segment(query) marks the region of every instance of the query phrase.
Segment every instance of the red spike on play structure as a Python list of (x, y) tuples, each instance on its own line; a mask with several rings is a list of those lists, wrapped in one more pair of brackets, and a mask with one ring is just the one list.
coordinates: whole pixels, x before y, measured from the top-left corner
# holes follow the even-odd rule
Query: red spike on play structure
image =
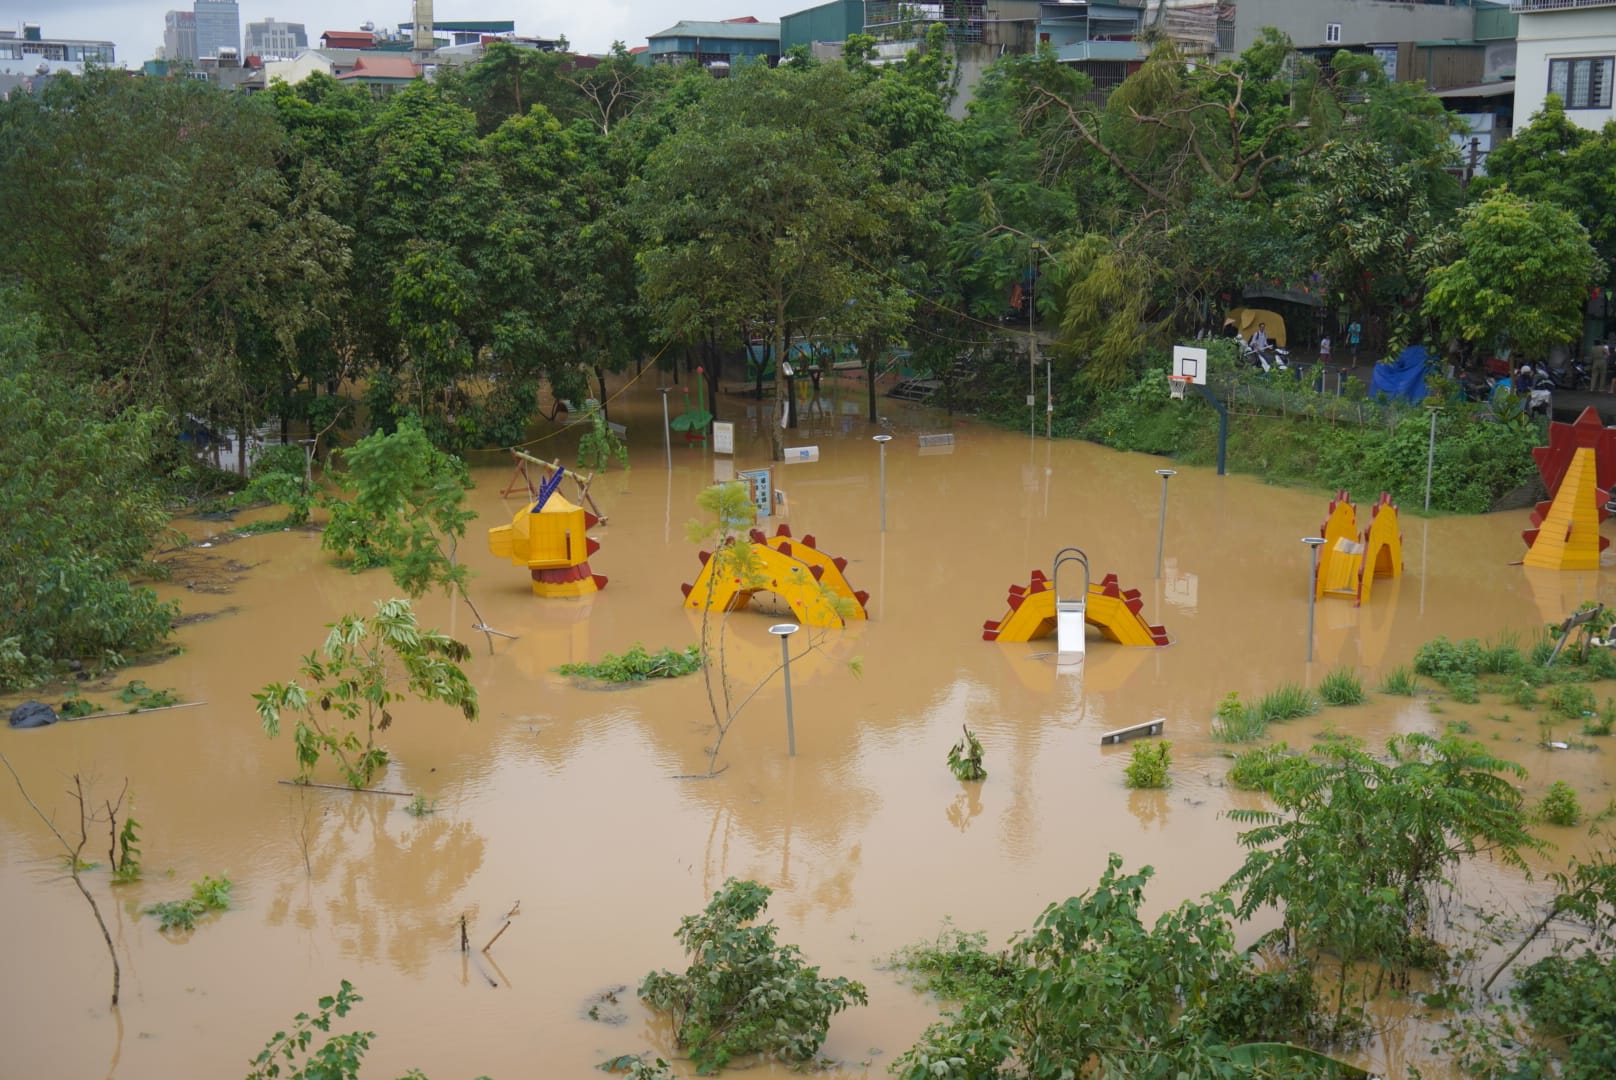
[(847, 560), (842, 557), (837, 557), (832, 559), (832, 562), (838, 571), (845, 571), (847, 564)]
[(708, 551), (699, 551), (698, 556), (701, 565), (705, 566), (710, 558), (712, 557), (712, 552)]
[(866, 591), (859, 590), (854, 593), (855, 598), (861, 606), (861, 607), (867, 605), (870, 594)]
[(603, 575), (594, 574), (592, 577), (597, 589), (602, 590), (607, 586), (608, 578)]
[(765, 543), (767, 538), (760, 529), (754, 528), (750, 530), (749, 537), (755, 543)]
[(1011, 585), (1008, 590), (1009, 595), (1016, 596), (1025, 596), (1030, 592), (1036, 590), (1025, 589), (1018, 585)]
[(600, 545), (598, 541), (591, 537), (586, 539), (586, 558), (593, 555), (600, 550)]
[(822, 578), (823, 572), (823, 566), (816, 564), (809, 568), (812, 576), (817, 582)]
[(806, 534), (800, 541), (808, 547), (817, 549), (815, 538), (813, 534)]
[(1018, 610), (1025, 598), (1024, 595), (1011, 593), (1008, 599), (1008, 604), (1012, 611)]
[(1138, 614), (1142, 608), (1143, 604), (1142, 600), (1136, 596), (1125, 601), (1125, 605), (1133, 614)]
[(788, 524), (783, 523), (778, 525), (775, 535), (778, 536), (790, 537), (793, 535)]
[(777, 549), (781, 554), (790, 557), (792, 554), (792, 545), (788, 542), (782, 542)]
[(684, 596), (688, 597), (692, 591), (693, 587), (691, 584), (685, 583), (681, 583), (681, 589)]
[(1047, 580), (1046, 576), (1041, 569), (1035, 569), (1031, 571), (1030, 578), (1031, 581), (1035, 582)]
[(585, 518), (586, 528), (593, 528), (599, 524), (599, 517), (590, 511), (585, 510)]
[(982, 635), (983, 640), (988, 641), (992, 641), (996, 640), (998, 633), (997, 629), (990, 629), (984, 628)]

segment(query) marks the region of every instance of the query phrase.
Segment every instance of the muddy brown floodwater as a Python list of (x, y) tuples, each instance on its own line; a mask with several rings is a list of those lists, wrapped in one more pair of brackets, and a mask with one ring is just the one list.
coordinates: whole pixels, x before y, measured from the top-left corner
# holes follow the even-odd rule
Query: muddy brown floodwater
[[(519, 637), (487, 649), (462, 608), (423, 600), (423, 619), (470, 641), (483, 719), (470, 725), (449, 710), (406, 706), (385, 738), (396, 759), (378, 786), (422, 794), (438, 811), (412, 818), (402, 798), (290, 787), (292, 745), (262, 736), (250, 693), (293, 673), (333, 619), (393, 593), (383, 574), (352, 575), (329, 566), (314, 532), (285, 532), (189, 551), (162, 592), (202, 618), (178, 629), (179, 657), (125, 674), (207, 706), (0, 733), (0, 745), (37, 797), (65, 819), (64, 776), (82, 773), (105, 798), (128, 778), (143, 836), (145, 881), (109, 890), (103, 870), (91, 874), (124, 961), (124, 1005), (108, 1012), (109, 958), (49, 839), (7, 779), (0, 787), (0, 894), (7, 957), (0, 1037), (8, 1077), (237, 1076), (268, 1037), (347, 978), (366, 999), (352, 1019), (379, 1035), (369, 1060), (378, 1077), (419, 1067), (435, 1078), (587, 1076), (604, 1057), (647, 1050), (672, 1058), (668, 1032), (631, 993), (647, 970), (681, 964), (673, 929), (732, 875), (774, 887), (770, 914), (816, 965), (867, 982), (872, 1004), (835, 1018), (825, 1050), (840, 1077), (880, 1077), (937, 1012), (882, 965), (883, 957), (952, 923), (1002, 941), (1052, 902), (1092, 886), (1111, 851), (1156, 868), (1152, 913), (1221, 884), (1242, 858), (1226, 809), (1251, 802), (1222, 784), (1228, 762), (1208, 733), (1215, 702), (1352, 665), (1371, 687), (1426, 639), (1531, 632), (1585, 600), (1613, 598), (1607, 575), (1523, 571), (1520, 514), (1404, 522), (1406, 577), (1377, 585), (1369, 606), (1321, 601), (1315, 662), (1306, 664), (1308, 549), (1327, 499), (1189, 467), (1170, 480), (1163, 578), (1154, 580), (1161, 460), (1018, 434), (887, 402), (886, 520), (881, 533), (878, 458), (858, 387), (835, 387), (787, 443), (820, 447), (818, 462), (777, 467), (792, 529), (848, 560), (847, 578), (871, 594), (870, 621), (833, 634), (793, 668), (797, 756), (788, 759), (779, 678), (758, 692), (722, 750), (727, 770), (716, 780), (677, 779), (703, 768), (710, 723), (699, 677), (609, 692), (581, 688), (551, 669), (633, 646), (688, 645), (698, 630), (678, 590), (699, 568), (683, 530), (699, 491), (728, 460), (679, 444), (667, 471), (651, 374), (613, 405), (630, 432), (632, 470), (605, 473), (593, 490), (609, 519), (592, 565), (611, 585), (591, 600), (537, 600), (523, 572), (488, 555), (482, 530), (508, 521), (510, 464), (491, 454), (475, 469), (477, 522), (463, 550), (476, 573), (473, 595), (491, 625)], [(1056, 673), (1050, 642), (1002, 646), (981, 641), (982, 622), (1004, 615), (1006, 590), (1069, 544), (1085, 549), (1096, 573), (1115, 572), (1174, 638), (1169, 649), (1131, 650), (1092, 637), (1081, 676)], [(1529, 767), (1528, 797), (1564, 778), (1593, 806), (1610, 798), (1612, 754), (1541, 752), (1534, 719), (1488, 720), (1491, 709), (1378, 696), (1279, 733), (1298, 744), (1327, 724), (1373, 741), (1469, 717), (1480, 739)], [(1121, 782), (1128, 749), (1100, 747), (1102, 730), (1162, 716), (1175, 751), (1171, 790), (1130, 793)], [(220, 872), (235, 881), (235, 907), (173, 940), (137, 911)], [(738, 613), (732, 623), (731, 665), (743, 687), (769, 674), (780, 652), (766, 613)], [(1401, 1076), (1404, 1062), (1428, 1062), (1429, 1023), (1397, 1013), (1360, 1057)], [(990, 776), (979, 788), (954, 781), (943, 762), (964, 721), (981, 735)], [(1538, 893), (1518, 875), (1484, 866), (1468, 876), (1483, 903), (1520, 908)], [(737, 468), (767, 461), (756, 406), (726, 399), (720, 415), (737, 422)], [(477, 952), (518, 900), (521, 913), (486, 958)], [(954, 433), (952, 452), (919, 449), (919, 433)], [(618, 1007), (587, 1017), (598, 994), (622, 985)], [(569, 433), (534, 449), (571, 456), (577, 437)], [(469, 915), (472, 956), (457, 951), (460, 915)], [(1582, 834), (1563, 829), (1551, 838), (1574, 851)], [(199, 540), (218, 526), (184, 523)]]

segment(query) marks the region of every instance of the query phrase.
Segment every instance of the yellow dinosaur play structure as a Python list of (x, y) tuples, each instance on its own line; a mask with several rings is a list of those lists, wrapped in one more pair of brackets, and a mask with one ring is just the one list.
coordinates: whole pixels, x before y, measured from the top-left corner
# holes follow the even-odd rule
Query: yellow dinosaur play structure
[(1371, 507), (1369, 525), (1360, 531), (1356, 506), (1344, 490), (1330, 502), (1320, 534), (1327, 541), (1321, 548), (1315, 591), (1316, 598), (1332, 597), (1351, 599), (1359, 606), (1370, 597), (1375, 578), (1394, 578), (1402, 575), (1403, 563), (1397, 507), (1384, 491)]
[[(1106, 575), (1100, 582), (1089, 584), (1084, 611), (1084, 621), (1098, 630), (1106, 639), (1128, 646), (1150, 647), (1170, 644), (1164, 627), (1149, 624), (1139, 613), (1143, 604), (1138, 590), (1121, 590), (1115, 573)], [(1027, 587), (1010, 586), (1008, 598), (1009, 611), (1001, 620), (983, 622), (983, 640), (1003, 642), (1024, 642), (1053, 635), (1057, 625), (1056, 596), (1050, 581), (1042, 571), (1034, 569)]]
[(491, 528), (488, 534), (489, 549), (494, 555), (530, 569), (533, 593), (545, 597), (579, 597), (597, 592), (607, 585), (607, 577), (592, 573), (587, 560), (599, 547), (599, 543), (587, 535), (587, 530), (598, 523), (597, 517), (555, 493), (564, 474), (559, 470), (541, 485), (537, 499), (514, 515), (511, 525)]
[[(786, 602), (801, 625), (821, 627), (842, 627), (845, 620), (867, 619), (868, 592), (852, 590), (844, 575), (847, 560), (829, 556), (819, 550), (812, 534), (794, 540), (788, 526), (781, 524), (773, 537), (755, 529), (750, 532), (747, 560), (753, 570), (749, 582), (727, 575), (715, 582), (715, 571), (721, 560), (714, 559), (711, 552), (701, 551), (702, 570), (693, 584), (682, 584), (686, 608), (725, 611), (746, 607), (757, 592), (772, 592)], [(836, 599), (850, 602), (835, 604)], [(845, 617), (837, 608), (845, 608)]]

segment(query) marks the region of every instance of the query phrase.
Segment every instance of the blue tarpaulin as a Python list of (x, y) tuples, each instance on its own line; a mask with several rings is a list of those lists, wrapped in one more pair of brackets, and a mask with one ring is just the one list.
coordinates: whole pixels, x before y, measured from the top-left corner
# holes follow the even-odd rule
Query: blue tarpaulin
[(1427, 394), (1424, 375), (1428, 361), (1427, 351), (1423, 345), (1410, 345), (1402, 350), (1395, 360), (1378, 364), (1374, 367), (1369, 391), (1372, 398), (1383, 394), (1393, 398), (1401, 397), (1412, 403), (1420, 402)]

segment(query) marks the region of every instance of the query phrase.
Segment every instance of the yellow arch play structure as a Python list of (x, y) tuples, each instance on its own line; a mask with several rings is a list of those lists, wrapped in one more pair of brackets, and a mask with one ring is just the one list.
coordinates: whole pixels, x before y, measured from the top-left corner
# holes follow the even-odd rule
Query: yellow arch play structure
[(1395, 578), (1401, 576), (1403, 568), (1398, 508), (1384, 491), (1371, 507), (1369, 524), (1359, 532), (1358, 509), (1344, 490), (1330, 502), (1320, 534), (1326, 541), (1320, 550), (1320, 559), (1315, 587), (1315, 598), (1332, 597), (1350, 599), (1360, 605), (1371, 596), (1375, 578)]
[[(794, 540), (787, 526), (781, 525), (774, 536), (766, 537), (760, 530), (752, 530), (747, 558), (755, 572), (747, 582), (729, 575), (715, 582), (715, 570), (720, 560), (714, 559), (711, 552), (701, 551), (702, 570), (694, 583), (682, 585), (686, 608), (728, 611), (746, 607), (757, 593), (771, 592), (786, 602), (801, 625), (832, 628), (844, 626), (846, 620), (867, 619), (867, 592), (853, 590), (845, 578), (846, 559), (832, 557), (819, 550), (812, 534)], [(846, 610), (846, 616), (837, 611), (838, 605)], [(849, 601), (839, 605), (836, 600)]]
[[(1142, 601), (1138, 590), (1121, 590), (1116, 574), (1108, 574), (1099, 582), (1089, 584), (1083, 619), (1109, 640), (1126, 646), (1159, 647), (1171, 643), (1164, 627), (1149, 624), (1140, 614)], [(1057, 627), (1056, 597), (1050, 581), (1042, 571), (1034, 569), (1027, 587), (1011, 586), (1008, 597), (1009, 612), (1001, 620), (983, 622), (983, 640), (1002, 642), (1024, 642), (1053, 635)]]

